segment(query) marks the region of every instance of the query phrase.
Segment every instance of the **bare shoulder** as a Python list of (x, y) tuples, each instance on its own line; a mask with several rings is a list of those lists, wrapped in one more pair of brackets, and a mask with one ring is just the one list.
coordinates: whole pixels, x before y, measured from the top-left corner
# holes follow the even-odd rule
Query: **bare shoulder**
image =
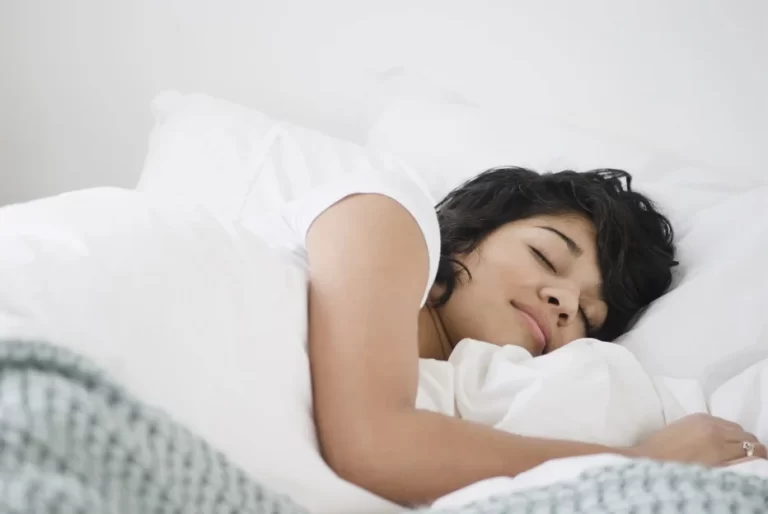
[(429, 262), (427, 246), (423, 233), (414, 217), (398, 202), (384, 195), (372, 194), (356, 194), (343, 199), (320, 215), (310, 227), (307, 237), (307, 250), (309, 255), (311, 279), (314, 285), (323, 288), (335, 285), (351, 291), (360, 287), (361, 281), (370, 286), (376, 285), (384, 290), (380, 294), (388, 293), (389, 298), (403, 300), (417, 308), (428, 280)]

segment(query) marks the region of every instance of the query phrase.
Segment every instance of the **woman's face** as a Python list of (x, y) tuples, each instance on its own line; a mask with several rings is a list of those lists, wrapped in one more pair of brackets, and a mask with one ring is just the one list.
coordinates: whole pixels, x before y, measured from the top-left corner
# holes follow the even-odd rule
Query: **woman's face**
[(471, 272), (471, 280), (464, 274), (446, 305), (437, 309), (452, 346), (464, 338), (471, 338), (499, 345), (516, 345), (525, 348), (534, 356), (553, 351), (600, 327), (607, 316), (607, 307), (601, 297), (601, 274), (598, 265), (594, 226), (586, 219), (573, 214), (534, 217), (509, 223), (492, 232), (471, 254), (457, 257)]

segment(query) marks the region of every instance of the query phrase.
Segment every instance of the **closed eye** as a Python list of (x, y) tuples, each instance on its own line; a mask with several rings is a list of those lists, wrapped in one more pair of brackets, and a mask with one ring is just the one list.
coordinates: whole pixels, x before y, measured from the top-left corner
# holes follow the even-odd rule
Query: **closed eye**
[[(557, 274), (557, 270), (550, 260), (540, 251), (534, 247), (531, 246), (530, 249), (538, 261), (554, 273)], [(593, 331), (594, 327), (587, 316), (583, 308), (580, 305), (578, 310), (584, 326), (585, 330), (585, 334), (589, 335)]]
[(554, 273), (557, 274), (557, 271), (555, 267), (549, 259), (547, 259), (545, 255), (534, 247), (531, 246), (530, 249), (534, 255), (537, 259)]

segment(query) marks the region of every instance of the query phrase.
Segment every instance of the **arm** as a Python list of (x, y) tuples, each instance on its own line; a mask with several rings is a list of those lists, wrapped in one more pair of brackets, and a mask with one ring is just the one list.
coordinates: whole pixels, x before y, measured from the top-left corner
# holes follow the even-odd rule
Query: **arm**
[(323, 456), (338, 475), (375, 493), (402, 504), (424, 503), (476, 481), (496, 476), (513, 476), (552, 458), (617, 451), (616, 449), (595, 445), (518, 436), (446, 416), (414, 409), (418, 377), (417, 321), (420, 301), (429, 276), (427, 250), (421, 231), (409, 213), (395, 201), (380, 195), (357, 195), (346, 198), (320, 215), (309, 230), (307, 241), (311, 277), (309, 303), (309, 338), (316, 423)]

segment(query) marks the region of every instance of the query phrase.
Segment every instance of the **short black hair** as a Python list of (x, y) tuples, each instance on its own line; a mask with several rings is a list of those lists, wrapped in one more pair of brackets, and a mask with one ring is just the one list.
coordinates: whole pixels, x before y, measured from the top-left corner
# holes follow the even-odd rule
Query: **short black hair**
[(566, 170), (554, 173), (539, 173), (522, 167), (497, 167), (486, 171), (453, 190), (436, 207), (441, 235), (441, 257), (435, 283), (444, 287), (444, 293), (431, 304), (438, 308), (446, 303), (459, 283), (460, 273), (469, 271), (456, 258), (473, 251), (490, 233), (507, 223), (540, 215), (581, 214), (595, 226), (599, 266), (603, 281), (603, 297), (609, 309), (603, 327), (587, 335), (610, 342), (623, 333), (637, 314), (666, 291), (672, 280), (672, 267), (676, 265), (673, 229), (669, 220), (659, 212), (651, 200), (631, 187), (632, 177), (628, 172), (617, 169), (598, 169), (586, 172)]

